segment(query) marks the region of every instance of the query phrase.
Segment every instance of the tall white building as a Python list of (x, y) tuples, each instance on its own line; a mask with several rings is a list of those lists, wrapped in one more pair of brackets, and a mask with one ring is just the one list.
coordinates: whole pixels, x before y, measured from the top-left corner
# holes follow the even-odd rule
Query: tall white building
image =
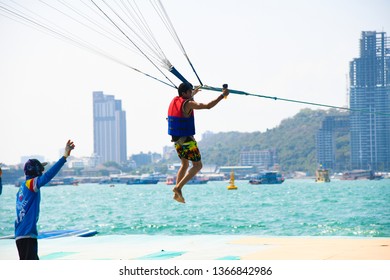
[(93, 91), (93, 114), (94, 136), (94, 153), (97, 155), (99, 163), (103, 163), (111, 161), (119, 163), (126, 162), (127, 158), (126, 121), (126, 112), (122, 110), (122, 104), (121, 100), (116, 100), (113, 95), (104, 95), (102, 91)]

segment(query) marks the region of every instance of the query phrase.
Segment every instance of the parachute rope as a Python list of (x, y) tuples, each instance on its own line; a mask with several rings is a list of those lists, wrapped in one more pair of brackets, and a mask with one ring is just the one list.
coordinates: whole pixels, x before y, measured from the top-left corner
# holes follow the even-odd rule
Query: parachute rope
[[(116, 22), (114, 21), (93, 1), (95, 0), (91, 0), (92, 3), (102, 12), (117, 29), (135, 46), (156, 69), (169, 81), (174, 85), (174, 84), (162, 71), (145, 53), (127, 34), (120, 28), (118, 24), (114, 23)], [(123, 19), (113, 10), (111, 8), (104, 0), (102, 0), (118, 17), (119, 18), (123, 21)]]
[(183, 45), (171, 21), (165, 9), (160, 0), (157, 0), (153, 5), (153, 1), (151, 1), (151, 2), (157, 13), (171, 35), (172, 36), (184, 55), (193, 71), (197, 78), (201, 86), (203, 84), (198, 75), (186, 51), (185, 50)]
[[(168, 79), (172, 83), (170, 84), (158, 78), (132, 66), (120, 59), (110, 54), (96, 46), (86, 41), (63, 28), (48, 20), (43, 18), (29, 9), (11, 0), (15, 4), (21, 8), (19, 8), (0, 2), (0, 13), (6, 17), (44, 33), (82, 49), (84, 49), (99, 56), (103, 57), (119, 64), (155, 80), (171, 87), (176, 88), (175, 84)], [(39, 1), (53, 9), (54, 9), (51, 5), (47, 5), (44, 1)], [(112, 38), (105, 36), (106, 37), (112, 40)], [(86, 26), (90, 29), (92, 27)], [(61, 13), (66, 15), (65, 13), (61, 12)]]
[[(132, 8), (135, 13), (132, 13), (130, 9), (125, 4), (125, 10), (121, 5), (117, 4), (118, 8), (124, 13), (133, 24), (135, 26), (132, 26), (122, 18), (118, 11), (111, 6), (104, 0), (102, 0), (103, 2), (115, 15), (124, 25), (121, 29), (119, 26), (119, 23), (114, 21), (112, 17), (108, 16), (108, 13), (103, 11), (100, 6), (98, 8), (104, 15), (136, 48), (138, 50), (144, 55), (148, 54), (149, 56), (153, 56), (160, 65), (166, 69), (170, 69), (170, 63), (164, 53), (147, 24), (142, 14), (138, 8), (136, 9), (129, 3), (128, 3)], [(125, 30), (126, 27), (135, 37), (131, 40), (129, 34)], [(93, 0), (92, 2), (97, 5)], [(137, 7), (136, 3), (133, 4)]]
[[(305, 101), (292, 99), (283, 98), (279, 97), (263, 95), (251, 93), (239, 90), (229, 89), (229, 93), (235, 94), (242, 95), (252, 96), (261, 98), (272, 99), (276, 101), (278, 100), (282, 101), (302, 104), (330, 108), (355, 112), (374, 114), (388, 116), (390, 116), (390, 113), (380, 112), (370, 112), (369, 110), (357, 109), (353, 109), (346, 107), (342, 107), (331, 105), (319, 103)], [(200, 88), (211, 91), (216, 91), (220, 92), (224, 89), (223, 88), (204, 85)]]
[[(13, 0), (8, 0), (7, 4), (0, 0), (0, 14), (6, 17), (73, 45), (79, 48), (87, 50), (97, 55), (110, 60), (173, 88), (177, 88), (175, 84), (167, 77), (157, 64), (175, 76), (183, 82), (188, 82), (169, 61), (159, 43), (139, 6), (135, 0), (117, 0), (113, 1), (99, 0), (79, 0), (88, 10), (83, 11), (73, 3), (62, 0), (55, 0), (60, 3), (61, 8), (54, 6), (55, 1), (50, 1), (50, 4), (43, 0), (38, 1), (74, 22), (100, 36), (142, 57), (147, 59), (168, 82), (165, 81), (129, 65), (124, 59), (115, 56), (101, 48), (100, 42), (94, 44), (68, 30), (64, 26), (60, 26), (36, 13)], [(222, 91), (222, 88), (203, 85), (167, 13), (161, 0), (150, 0), (152, 7), (188, 62), (196, 76), (202, 89), (213, 91)], [(250, 93), (244, 91), (229, 89), (230, 93), (302, 104), (356, 112), (390, 116), (388, 112), (372, 112), (365, 110), (353, 109), (325, 104), (258, 94)], [(107, 9), (103, 10), (103, 3)], [(102, 4), (97, 5), (97, 1)]]

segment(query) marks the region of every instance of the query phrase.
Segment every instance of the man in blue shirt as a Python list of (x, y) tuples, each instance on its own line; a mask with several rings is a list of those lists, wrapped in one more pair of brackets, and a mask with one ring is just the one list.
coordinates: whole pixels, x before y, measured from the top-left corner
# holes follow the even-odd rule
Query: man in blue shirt
[(15, 238), (20, 260), (39, 260), (38, 253), (38, 246), (37, 237), (38, 239), (37, 223), (39, 218), (40, 206), (40, 188), (52, 180), (65, 163), (68, 156), (75, 146), (72, 141), (68, 140), (65, 149), (64, 156), (59, 159), (47, 172), (43, 173), (46, 163), (42, 163), (35, 159), (29, 159), (24, 166), (24, 170), (26, 177), (26, 181), (22, 183), (16, 196), (16, 209), (15, 232)]

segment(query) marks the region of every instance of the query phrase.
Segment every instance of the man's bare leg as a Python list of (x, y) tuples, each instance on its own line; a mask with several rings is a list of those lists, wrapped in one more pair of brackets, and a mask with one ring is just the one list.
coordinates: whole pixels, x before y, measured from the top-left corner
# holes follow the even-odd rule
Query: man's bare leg
[(189, 160), (185, 159), (181, 159), (181, 166), (178, 171), (176, 179), (176, 184), (182, 180), (186, 174), (189, 167)]
[[(187, 174), (184, 175), (180, 181), (177, 177), (176, 185), (173, 190), (174, 194), (175, 192), (174, 199), (178, 201), (178, 202), (185, 203), (184, 197), (182, 195), (182, 191), (181, 191), (185, 184), (189, 181), (201, 170), (202, 166), (202, 161), (197, 161), (199, 162), (192, 162), (193, 166), (189, 169)], [(183, 160), (182, 163), (183, 165)], [(187, 163), (188, 165), (188, 160)], [(180, 173), (180, 168), (179, 171)], [(178, 176), (179, 178), (179, 173)]]
[(173, 198), (179, 202), (184, 203), (185, 203), (184, 199), (182, 196), (181, 189), (179, 189), (177, 188), (177, 184), (182, 180), (186, 173), (189, 166), (189, 160), (182, 158), (181, 161), (181, 165), (178, 171), (176, 178), (176, 186), (171, 190), (174, 192), (174, 196)]

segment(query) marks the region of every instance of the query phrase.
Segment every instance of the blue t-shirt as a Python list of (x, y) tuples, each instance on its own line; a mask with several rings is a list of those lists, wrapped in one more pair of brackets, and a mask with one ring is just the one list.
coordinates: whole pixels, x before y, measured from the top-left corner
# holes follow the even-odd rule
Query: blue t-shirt
[(39, 218), (40, 206), (40, 188), (49, 182), (60, 170), (66, 161), (66, 157), (62, 157), (46, 172), (40, 176), (34, 178), (27, 176), (25, 182), (20, 187), (16, 197), (16, 209), (15, 232), (15, 239), (28, 238), (37, 238), (38, 234), (37, 229), (37, 223)]

